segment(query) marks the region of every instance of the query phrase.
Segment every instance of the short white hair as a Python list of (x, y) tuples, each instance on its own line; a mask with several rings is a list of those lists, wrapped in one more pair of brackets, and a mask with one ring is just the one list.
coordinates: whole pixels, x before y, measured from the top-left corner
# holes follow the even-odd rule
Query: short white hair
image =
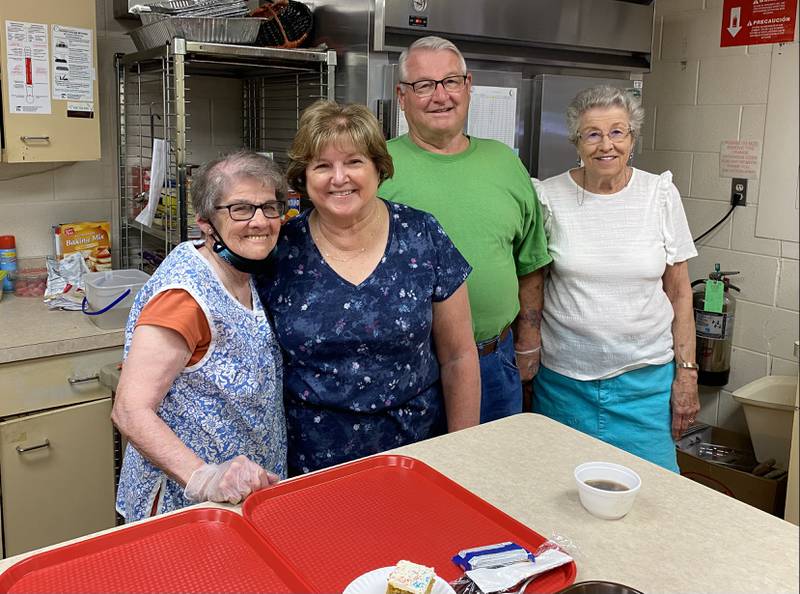
[(407, 78), (406, 64), (411, 52), (417, 50), (450, 51), (456, 55), (459, 61), (459, 65), (462, 74), (467, 75), (467, 68), (465, 60), (459, 49), (449, 40), (436, 36), (427, 36), (417, 40), (401, 53), (398, 61), (400, 80), (405, 82)]
[(600, 85), (584, 89), (575, 96), (567, 108), (566, 117), (569, 141), (577, 145), (579, 135), (580, 119), (587, 110), (594, 108), (611, 108), (616, 107), (625, 110), (628, 115), (631, 135), (634, 140), (639, 136), (643, 124), (645, 112), (638, 98), (623, 90), (609, 85)]

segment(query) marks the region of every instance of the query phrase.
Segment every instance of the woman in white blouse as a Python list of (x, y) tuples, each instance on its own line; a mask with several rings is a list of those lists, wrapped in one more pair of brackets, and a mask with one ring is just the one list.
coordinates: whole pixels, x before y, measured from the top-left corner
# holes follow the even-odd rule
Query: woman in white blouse
[(678, 471), (674, 442), (693, 421), (699, 409), (692, 298), (686, 260), (697, 255), (678, 192), (668, 171), (658, 176), (630, 166), (633, 148), (641, 129), (645, 113), (636, 98), (608, 85), (581, 90), (567, 110), (568, 135), (576, 148), (582, 166), (535, 184), (543, 210), (545, 227), (553, 260), (546, 283), (542, 325), (542, 366), (534, 381), (534, 410), (674, 471)]

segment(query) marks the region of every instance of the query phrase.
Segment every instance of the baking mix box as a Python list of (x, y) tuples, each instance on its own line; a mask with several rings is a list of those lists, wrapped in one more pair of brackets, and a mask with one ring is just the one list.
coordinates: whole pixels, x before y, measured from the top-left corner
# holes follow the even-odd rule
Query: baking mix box
[(96, 222), (83, 222), (54, 225), (53, 230), (56, 256), (59, 260), (71, 253), (80, 252), (83, 256), (90, 271), (94, 272), (112, 269), (111, 240), (110, 242), (111, 228), (110, 223), (106, 221), (98, 221)]

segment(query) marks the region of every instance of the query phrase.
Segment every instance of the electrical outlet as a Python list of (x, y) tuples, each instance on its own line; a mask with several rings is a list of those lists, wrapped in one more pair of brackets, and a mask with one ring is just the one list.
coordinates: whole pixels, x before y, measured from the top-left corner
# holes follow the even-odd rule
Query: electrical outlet
[(730, 202), (732, 206), (745, 206), (746, 204), (747, 188), (748, 182), (747, 178), (732, 178)]

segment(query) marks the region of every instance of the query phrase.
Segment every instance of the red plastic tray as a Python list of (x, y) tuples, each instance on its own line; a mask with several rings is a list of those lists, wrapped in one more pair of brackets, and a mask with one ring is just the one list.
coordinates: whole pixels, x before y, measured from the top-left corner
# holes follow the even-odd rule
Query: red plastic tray
[[(434, 567), (439, 576), (451, 582), (463, 573), (450, 559), (460, 549), (508, 541), (513, 541), (533, 551), (546, 539), (422, 462), (405, 456), (383, 455), (358, 461), (261, 490), (245, 500), (242, 514), (276, 550), (280, 550), (317, 593), (341, 592), (356, 577), (375, 568), (392, 565), (402, 558)], [(530, 584), (526, 592), (555, 592), (574, 582), (576, 566), (571, 563), (543, 575)]]
[(0, 592), (254, 592), (289, 593), (310, 591), (309, 587), (274, 549), (239, 515), (226, 510), (209, 508), (182, 512), (35, 555), (17, 563), (0, 576)]

